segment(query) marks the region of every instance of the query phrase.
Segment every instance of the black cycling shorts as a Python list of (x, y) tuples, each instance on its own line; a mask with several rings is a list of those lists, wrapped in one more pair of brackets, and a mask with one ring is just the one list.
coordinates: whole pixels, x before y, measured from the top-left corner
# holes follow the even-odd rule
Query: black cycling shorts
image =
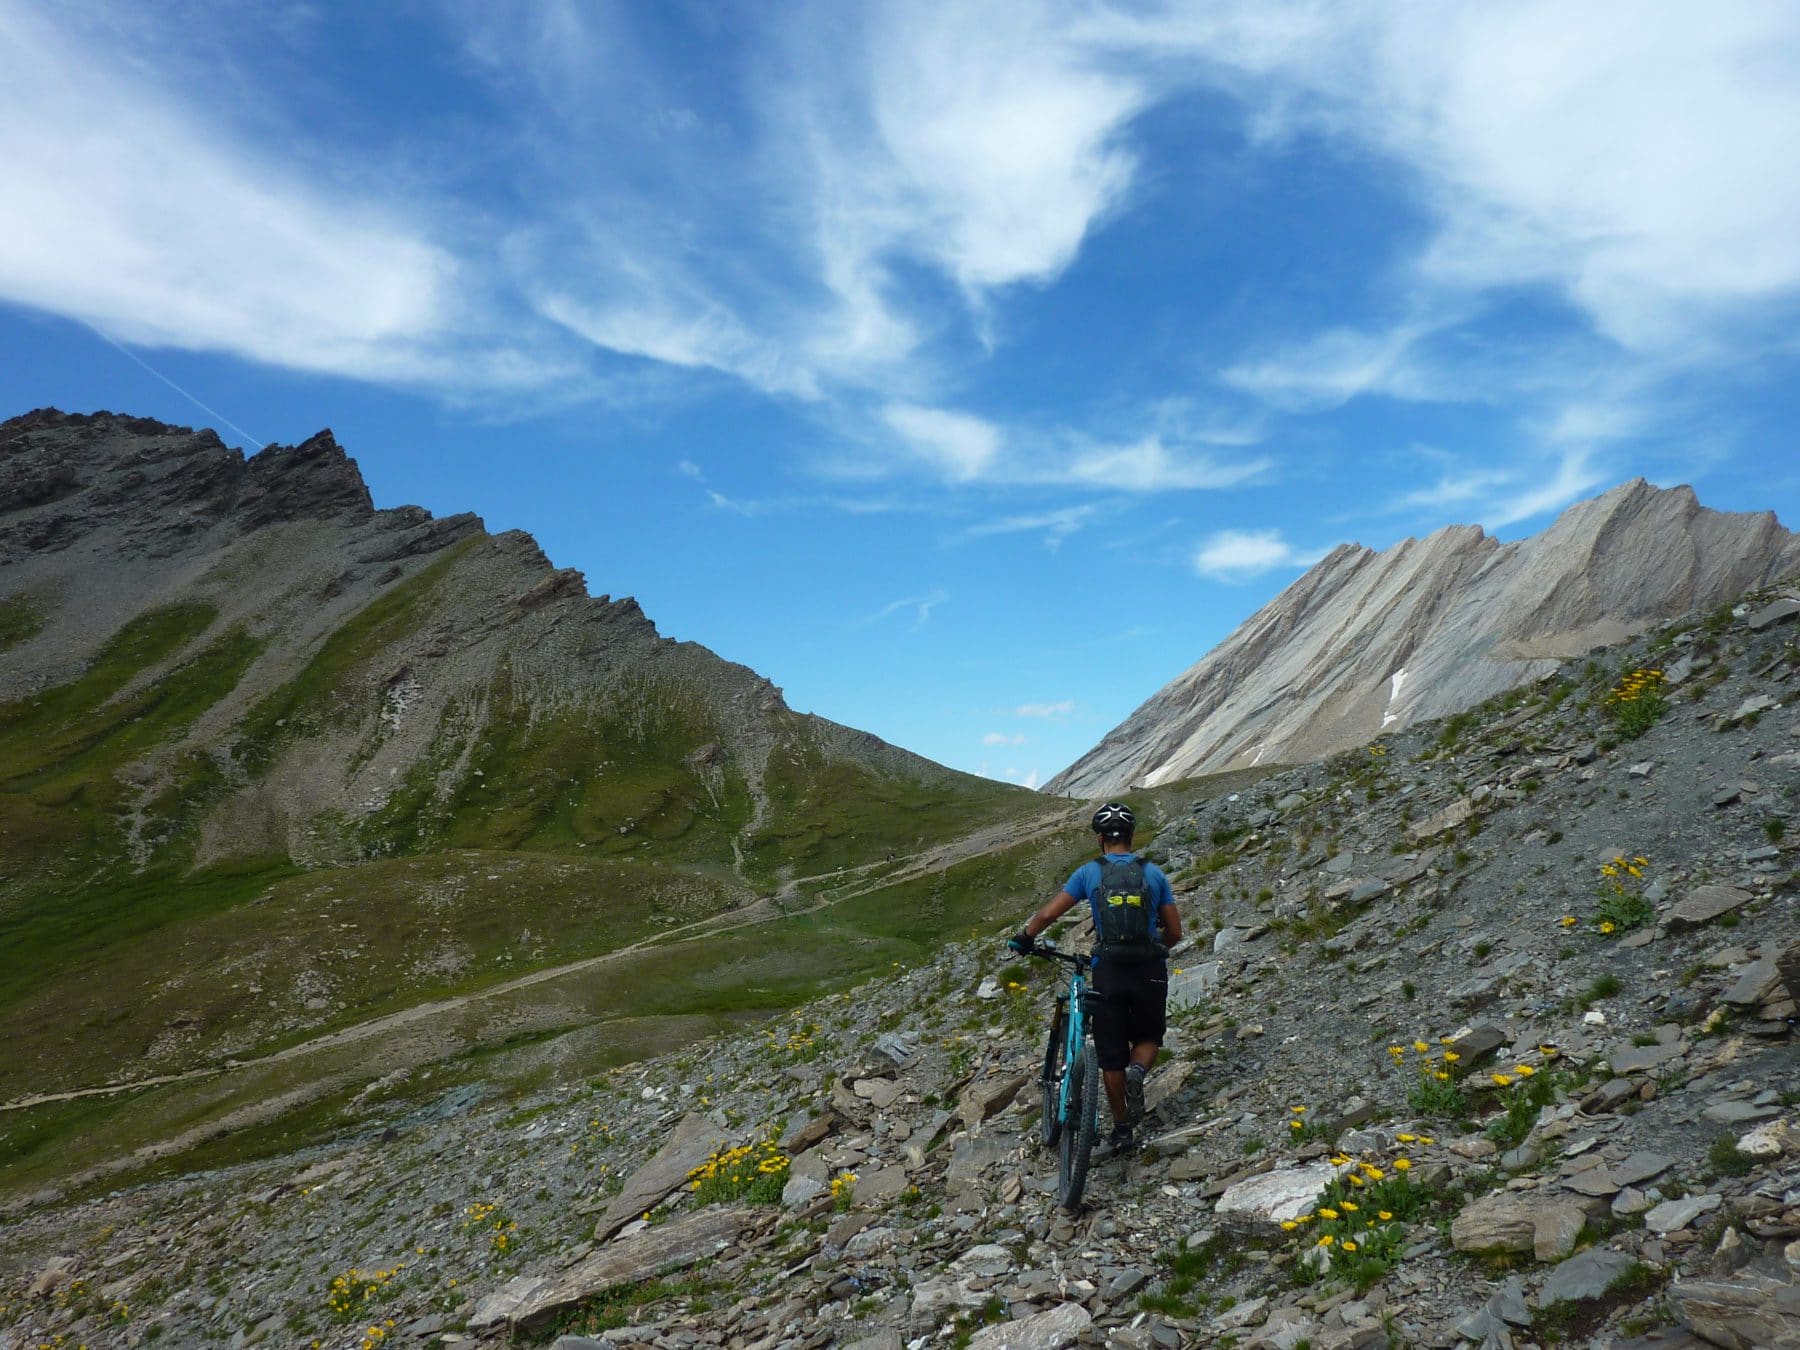
[(1161, 1046), (1166, 1031), (1167, 965), (1165, 958), (1126, 959), (1111, 957), (1101, 960), (1093, 970), (1093, 1034), (1100, 1066), (1104, 1070), (1121, 1071), (1127, 1067), (1131, 1045), (1148, 1042)]

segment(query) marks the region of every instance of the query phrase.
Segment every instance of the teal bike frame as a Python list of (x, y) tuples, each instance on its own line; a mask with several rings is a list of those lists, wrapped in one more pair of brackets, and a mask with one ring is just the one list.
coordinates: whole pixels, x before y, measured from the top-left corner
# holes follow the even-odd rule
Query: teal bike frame
[(1046, 1147), (1059, 1147), (1058, 1199), (1062, 1206), (1072, 1210), (1079, 1207), (1096, 1139), (1100, 1081), (1097, 1053), (1090, 1036), (1091, 1005), (1091, 957), (1063, 953), (1046, 941), (1033, 950), (1032, 955), (1071, 966), (1067, 989), (1058, 995), (1040, 1075), (1042, 1102), (1039, 1137)]

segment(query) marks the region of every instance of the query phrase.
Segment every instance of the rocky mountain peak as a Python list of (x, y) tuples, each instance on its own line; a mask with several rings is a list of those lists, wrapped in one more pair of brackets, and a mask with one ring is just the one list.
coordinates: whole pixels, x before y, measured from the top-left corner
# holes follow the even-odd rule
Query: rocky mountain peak
[(1800, 569), (1800, 537), (1783, 528), (1772, 513), (1725, 513), (1702, 507), (1691, 487), (1660, 488), (1638, 477), (1566, 509), (1542, 534), (1506, 544), (1474, 525), (1449, 526), (1380, 551), (1340, 544), (1200, 661), (1147, 701), (1091, 751), (1045, 785), (1048, 791), (1091, 796), (1233, 768), (1300, 761), (1329, 754), (1425, 718), (1449, 715), (1543, 674), (1552, 663), (1643, 631), (1661, 620), (1712, 606)]
[(357, 465), (338, 444), (330, 430), (325, 428), (294, 447), (271, 444), (246, 461), (236, 506), (251, 526), (279, 519), (362, 517), (373, 513), (373, 501)]

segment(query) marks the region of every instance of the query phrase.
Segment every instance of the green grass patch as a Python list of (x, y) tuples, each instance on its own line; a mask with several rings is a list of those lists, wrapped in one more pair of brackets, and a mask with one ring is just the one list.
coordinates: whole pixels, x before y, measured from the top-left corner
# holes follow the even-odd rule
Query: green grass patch
[(23, 596), (11, 596), (0, 600), (0, 652), (19, 646), (42, 630), (44, 620)]
[(359, 689), (351, 678), (380, 660), (393, 658), (393, 647), (418, 630), (430, 613), (432, 604), (455, 565), (481, 541), (477, 536), (456, 542), (437, 560), (409, 578), (394, 584), (330, 635), (315, 656), (295, 678), (254, 705), (238, 726), (238, 758), (252, 773), (267, 770), (285, 743), (352, 719), (370, 691)]

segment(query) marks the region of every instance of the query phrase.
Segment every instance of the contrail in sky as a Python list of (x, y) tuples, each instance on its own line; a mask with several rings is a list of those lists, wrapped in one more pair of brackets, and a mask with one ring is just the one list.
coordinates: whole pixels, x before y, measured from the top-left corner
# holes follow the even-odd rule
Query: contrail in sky
[(210, 407), (107, 334), (97, 329), (92, 329), (100, 338), (210, 416), (233, 430), (259, 450), (266, 443), (249, 433), (225, 416)]

